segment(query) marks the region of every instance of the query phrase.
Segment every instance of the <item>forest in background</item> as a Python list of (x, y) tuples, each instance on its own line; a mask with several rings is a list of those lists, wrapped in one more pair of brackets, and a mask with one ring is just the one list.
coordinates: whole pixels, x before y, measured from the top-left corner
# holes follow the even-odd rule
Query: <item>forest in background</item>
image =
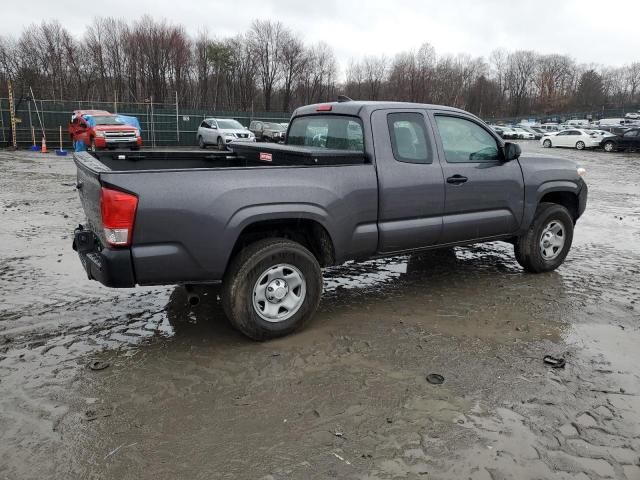
[(95, 18), (80, 37), (54, 20), (28, 26), (17, 38), (0, 35), (0, 97), (6, 97), (8, 81), (12, 82), (17, 98), (28, 98), (30, 86), (37, 98), (57, 100), (173, 103), (177, 99), (181, 106), (219, 111), (290, 111), (299, 105), (333, 100), (340, 94), (363, 100), (395, 100), (448, 105), (464, 109), (483, 117), (541, 115), (574, 111), (595, 112), (616, 108), (632, 109), (640, 104), (640, 61), (623, 66), (584, 64), (565, 54), (542, 54), (529, 50), (495, 50), (486, 57), (475, 57), (465, 54), (440, 54), (427, 42), (417, 49), (398, 53), (391, 57), (369, 54), (351, 60), (342, 73), (332, 48), (325, 43), (310, 44), (291, 28), (277, 21), (256, 19), (248, 30), (230, 38), (219, 38), (209, 32), (189, 33), (183, 26), (147, 16), (131, 22), (109, 17)]

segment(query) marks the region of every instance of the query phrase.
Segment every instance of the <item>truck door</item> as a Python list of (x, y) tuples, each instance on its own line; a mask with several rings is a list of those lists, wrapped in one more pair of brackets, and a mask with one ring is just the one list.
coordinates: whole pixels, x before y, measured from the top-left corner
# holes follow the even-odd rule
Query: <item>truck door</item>
[(387, 253), (423, 247), (439, 243), (442, 230), (442, 216), (444, 205), (444, 186), (442, 170), (438, 160), (432, 131), (427, 126), (428, 118), (423, 110), (394, 110), (375, 110), (372, 115), (379, 192), (378, 207), (379, 251)]
[(442, 243), (451, 243), (514, 233), (519, 229), (524, 209), (524, 185), (522, 172), (518, 160), (504, 162), (500, 140), (483, 125), (473, 117), (450, 112), (433, 112), (434, 124), (437, 134), (436, 138), (445, 180), (445, 204), (444, 209)]

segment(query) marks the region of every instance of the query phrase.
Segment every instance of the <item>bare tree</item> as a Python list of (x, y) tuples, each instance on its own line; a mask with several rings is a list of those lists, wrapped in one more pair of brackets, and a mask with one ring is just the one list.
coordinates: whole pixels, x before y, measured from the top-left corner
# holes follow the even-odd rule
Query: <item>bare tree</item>
[(281, 51), (281, 58), (283, 77), (283, 93), (282, 110), (286, 112), (290, 110), (292, 97), (294, 86), (299, 79), (305, 67), (309, 61), (309, 57), (302, 41), (298, 36), (286, 32)]
[(28, 26), (17, 38), (0, 36), (0, 95), (6, 95), (7, 82), (12, 82), (18, 98), (27, 99), (30, 86), (38, 98), (130, 102), (173, 102), (176, 92), (181, 105), (218, 110), (290, 110), (301, 104), (333, 100), (338, 88), (354, 99), (388, 99), (452, 105), (483, 115), (497, 116), (562, 113), (578, 108), (598, 114), (608, 107), (620, 109), (640, 108), (640, 61), (616, 68), (579, 64), (570, 56), (554, 54), (540, 55), (531, 51), (493, 51), (487, 60), (467, 55), (438, 55), (427, 42), (416, 51), (401, 52), (391, 58), (367, 56), (352, 59), (346, 69), (345, 84), (338, 87), (338, 67), (333, 50), (326, 44), (309, 45), (279, 22), (255, 21), (247, 32), (231, 38), (215, 39), (203, 31), (191, 38), (182, 26), (147, 16), (132, 22), (107, 17), (94, 19), (82, 37), (75, 37), (56, 20)]
[(271, 103), (274, 86), (281, 77), (282, 71), (282, 63), (280, 59), (282, 55), (283, 42), (290, 35), (280, 22), (276, 22), (259, 20), (255, 20), (252, 25), (249, 31), (248, 38), (251, 51), (255, 58), (258, 68), (259, 76), (263, 92), (265, 109), (267, 111), (271, 111)]

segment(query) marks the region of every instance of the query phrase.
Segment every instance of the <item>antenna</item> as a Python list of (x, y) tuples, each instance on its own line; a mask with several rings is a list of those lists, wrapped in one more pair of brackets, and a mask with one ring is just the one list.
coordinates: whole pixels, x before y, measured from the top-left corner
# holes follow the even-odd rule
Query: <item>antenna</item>
[(337, 101), (340, 103), (348, 102), (353, 101), (352, 99), (347, 96), (343, 95), (339, 95)]

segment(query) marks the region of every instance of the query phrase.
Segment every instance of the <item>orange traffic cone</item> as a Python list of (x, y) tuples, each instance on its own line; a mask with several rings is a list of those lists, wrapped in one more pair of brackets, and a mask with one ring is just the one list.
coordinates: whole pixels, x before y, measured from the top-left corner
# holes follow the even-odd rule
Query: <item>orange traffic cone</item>
[(46, 145), (46, 140), (43, 136), (42, 140), (42, 144), (41, 151), (43, 153), (48, 153), (48, 151)]

